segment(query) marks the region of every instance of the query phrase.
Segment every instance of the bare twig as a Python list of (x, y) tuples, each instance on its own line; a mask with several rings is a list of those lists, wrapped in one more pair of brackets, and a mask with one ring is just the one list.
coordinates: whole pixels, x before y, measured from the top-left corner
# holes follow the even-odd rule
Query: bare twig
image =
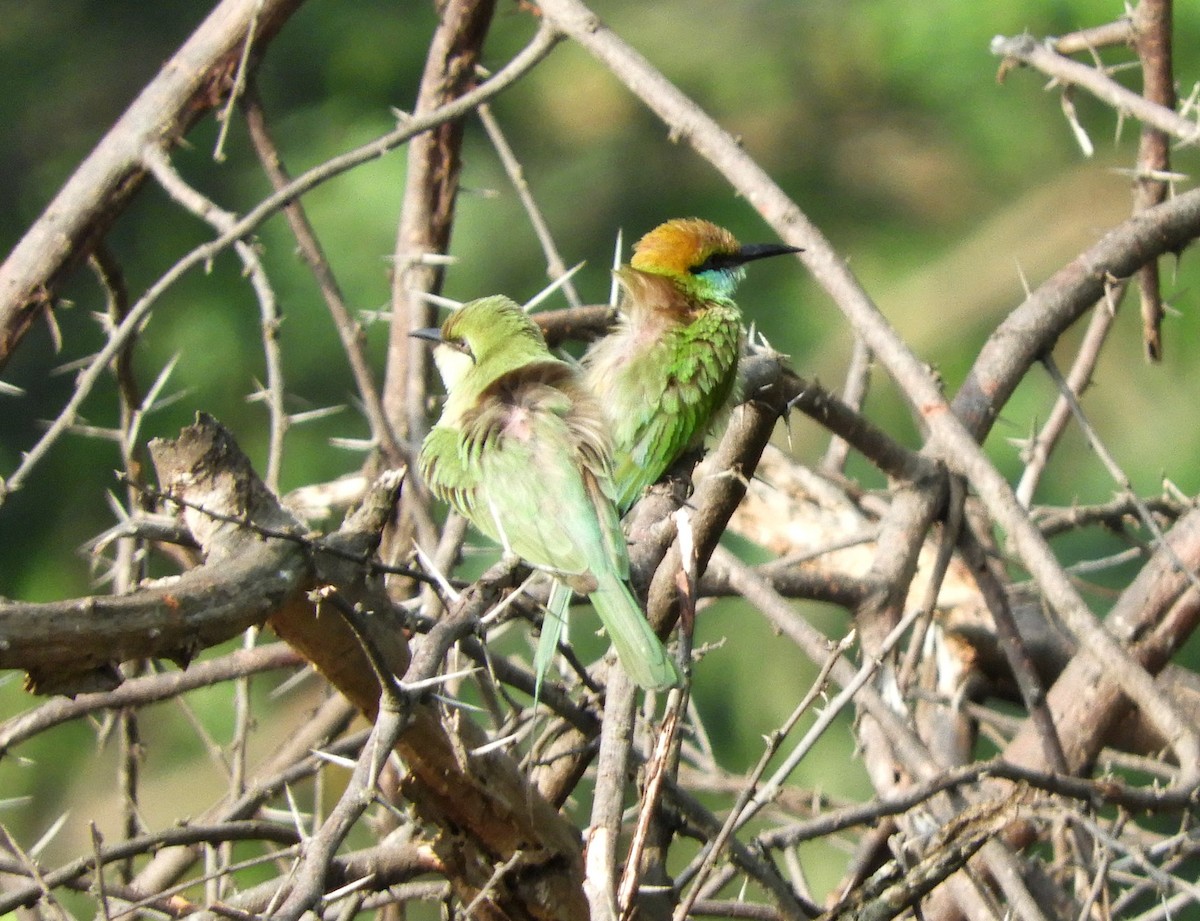
[(302, 0), (223, 0), (145, 89), (81, 165), (0, 267), (0, 367), (42, 310), (51, 307), (64, 275), (90, 253), (90, 242), (101, 238), (143, 182), (143, 158), (147, 147), (168, 148), (203, 115), (222, 101), (226, 80), (243, 58), (242, 48), (252, 30), (256, 41), (250, 61), (255, 61)]
[[(433, 127), (461, 116), (483, 101), (510, 85), (547, 55), (558, 39), (552, 29), (543, 28), (525, 49), (485, 83), (426, 116), (418, 116), (405, 120), (401, 126), (375, 140), (309, 170), (267, 198), (214, 240), (195, 249), (179, 260), (134, 303), (125, 319), (111, 334), (88, 368), (79, 377), (71, 397), (39, 441), (25, 453), (21, 463), (6, 482), (0, 480), (0, 505), (7, 493), (18, 489), (53, 444), (74, 422), (82, 404), (99, 380), (104, 370), (130, 337), (141, 328), (158, 298), (186, 272), (212, 259), (226, 248), (253, 231), (281, 208), (315, 186), (359, 164), (378, 157)], [(0, 361), (4, 357), (0, 341)]]
[[(871, 359), (870, 351), (862, 340), (856, 337), (846, 373), (846, 382), (843, 388), (842, 399), (849, 408), (860, 411), (866, 398), (870, 379)], [(843, 438), (836, 436), (831, 439), (822, 463), (822, 468), (827, 472), (843, 473), (850, 446)]]
[[(1120, 489), (1121, 497), (1131, 503), (1139, 519), (1153, 537), (1156, 545), (1173, 556), (1173, 551), (1165, 539), (1164, 532), (1144, 502), (1137, 496), (1129, 479), (1103, 443), (1078, 402), (1074, 397), (1052, 358), (1048, 355), (1042, 360), (1047, 372), (1058, 387), (1062, 396), (1066, 399), (1078, 424), (1083, 431), (1090, 445)], [(1175, 561), (1180, 570), (1196, 588), (1200, 590), (1200, 576), (1176, 556)]]
[[(1134, 10), (1132, 20), (1134, 43), (1143, 71), (1143, 96), (1152, 103), (1173, 111), (1177, 107), (1172, 59), (1172, 0), (1140, 0)], [(1162, 177), (1171, 171), (1169, 137), (1159, 129), (1144, 125), (1140, 139), (1134, 193), (1134, 209), (1151, 207), (1165, 201), (1169, 188)], [(1151, 261), (1138, 271), (1144, 346), (1147, 359), (1158, 362), (1162, 357), (1161, 325), (1164, 312), (1161, 296), (1158, 261)]]
[[(481, 105), (477, 113), (527, 215), (541, 245), (546, 261), (548, 278), (555, 282), (567, 274), (567, 267), (560, 255), (549, 228), (532, 194), (520, 163), (511, 147), (489, 105)], [(562, 290), (570, 306), (574, 308), (582, 307), (582, 302), (572, 282), (567, 278), (562, 286)]]
[[(346, 304), (340, 288), (319, 241), (315, 235), (300, 201), (296, 198), (283, 208), (303, 257), (311, 270), (332, 317), (348, 360), (374, 440), (384, 453), (390, 467), (399, 467), (404, 461), (404, 455), (385, 416), (377, 385), (363, 350), (363, 329)], [(257, 93), (252, 89), (245, 94), (243, 103), (250, 137), (265, 172), (276, 190), (284, 189), (291, 181), (269, 131), (262, 105)]]
[(225, 822), (218, 825), (195, 824), (167, 829), (115, 844), (98, 846), (92, 856), (80, 858), (54, 870), (43, 873), (39, 871), (31, 872), (38, 882), (0, 894), (0, 911), (7, 913), (23, 905), (28, 905), (42, 892), (65, 884), (72, 879), (93, 871), (106, 864), (157, 851), (163, 848), (190, 845), (203, 842), (212, 843), (227, 841), (263, 840), (292, 845), (297, 838), (290, 828), (275, 823), (259, 821)]
[[(1125, 281), (1119, 281), (1106, 290), (1104, 298), (1093, 307), (1092, 316), (1067, 377), (1068, 386), (1078, 399), (1089, 386), (1103, 347), (1114, 324), (1118, 307), (1123, 300), (1127, 287)], [(1022, 450), (1026, 465), (1016, 489), (1016, 495), (1023, 506), (1029, 508), (1051, 454), (1071, 417), (1070, 404), (1061, 394), (1056, 400), (1046, 423)]]
[(740, 794), (716, 837), (709, 841), (691, 887), (684, 895), (675, 911), (676, 919), (685, 919), (693, 907), (718, 858), (722, 853), (731, 835), (747, 821), (777, 789), (758, 791), (758, 785), (768, 764), (802, 715), (807, 712), (819, 696), (824, 694), (829, 673), (835, 662), (849, 647), (854, 637), (850, 632), (831, 648), (826, 662), (822, 664), (809, 690), (778, 730), (770, 734), (759, 761), (749, 774)]
[[(259, 303), (267, 382), (261, 396), (268, 405), (270, 424), (267, 467), (263, 480), (272, 492), (279, 493), (279, 478), (283, 457), (283, 440), (288, 427), (288, 418), (283, 406), (284, 390), (282, 363), (278, 341), (280, 322), (277, 300), (260, 257), (253, 246), (242, 240), (236, 240), (233, 246), (243, 264)], [(146, 169), (175, 201), (219, 231), (226, 232), (236, 223), (235, 215), (222, 209), (190, 186), (177, 172), (164, 151), (156, 146), (148, 146), (144, 153)]]
[(590, 831), (587, 843), (586, 881), (585, 886), (593, 919), (615, 920), (617, 916), (616, 892), (617, 888), (616, 864), (627, 771), (633, 732), (637, 687), (621, 667), (610, 670), (600, 742), (600, 749)]
[(1064, 85), (1081, 87), (1119, 112), (1129, 115), (1186, 145), (1194, 145), (1200, 137), (1200, 129), (1195, 122), (1176, 114), (1173, 109), (1126, 89), (1101, 70), (1072, 60), (1057, 53), (1049, 46), (1026, 34), (1010, 38), (998, 36), (991, 43), (992, 53), (1009, 61), (1018, 62), (1036, 69)]

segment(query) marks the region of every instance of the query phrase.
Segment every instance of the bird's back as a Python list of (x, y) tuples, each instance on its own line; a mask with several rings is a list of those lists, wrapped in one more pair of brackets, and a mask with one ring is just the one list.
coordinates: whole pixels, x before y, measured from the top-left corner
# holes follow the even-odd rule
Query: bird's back
[(587, 592), (591, 572), (608, 568), (623, 577), (627, 569), (624, 542), (612, 504), (608, 436), (605, 420), (594, 400), (575, 383), (572, 370), (562, 362), (552, 359), (513, 370), (492, 382), (473, 406), (460, 415), (456, 429), (444, 427), (430, 438), (422, 455), (422, 472), (432, 491), (468, 517), (480, 531), (536, 566), (577, 577), (576, 588)]
[(670, 312), (647, 304), (646, 298), (670, 298), (674, 289), (668, 280), (628, 271), (626, 308), (616, 330), (589, 350), (585, 364), (584, 383), (597, 396), (609, 419), (614, 446), (613, 475), (617, 490), (617, 505), (623, 510), (630, 506), (645, 487), (656, 481), (684, 451), (698, 446), (734, 393), (741, 334), (741, 314), (732, 302), (724, 299), (705, 301), (701, 310)]

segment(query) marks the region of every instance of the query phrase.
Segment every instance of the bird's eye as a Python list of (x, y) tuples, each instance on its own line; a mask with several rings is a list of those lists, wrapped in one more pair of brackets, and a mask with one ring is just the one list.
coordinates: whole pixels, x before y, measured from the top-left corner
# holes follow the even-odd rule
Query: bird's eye
[(729, 270), (738, 267), (741, 263), (737, 253), (714, 252), (701, 262), (687, 269), (690, 274), (697, 275), (713, 271)]
[(476, 359), (470, 347), (464, 338), (460, 337), (455, 337), (444, 340), (444, 344), (460, 352), (465, 355), (473, 361)]

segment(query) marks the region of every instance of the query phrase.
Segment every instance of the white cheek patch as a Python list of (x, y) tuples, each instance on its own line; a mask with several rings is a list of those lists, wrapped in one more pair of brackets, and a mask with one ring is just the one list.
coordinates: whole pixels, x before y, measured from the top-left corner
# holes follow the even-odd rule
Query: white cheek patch
[(460, 350), (446, 344), (440, 344), (434, 348), (434, 359), (447, 391), (453, 390), (471, 368), (473, 364), (472, 358)]

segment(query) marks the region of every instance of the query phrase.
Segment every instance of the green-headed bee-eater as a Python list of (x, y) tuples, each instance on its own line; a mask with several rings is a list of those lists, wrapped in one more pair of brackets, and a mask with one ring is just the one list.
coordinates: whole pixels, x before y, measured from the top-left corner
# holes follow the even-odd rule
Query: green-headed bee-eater
[[(467, 517), (478, 530), (537, 568), (548, 571), (570, 589), (590, 597), (627, 672), (643, 688), (661, 688), (678, 683), (679, 674), (628, 587), (628, 556), (613, 495), (610, 436), (604, 415), (571, 366), (551, 354), (538, 327), (513, 301), (496, 295), (467, 303), (448, 317), (440, 330), (423, 330), (413, 334), (437, 342), (434, 357), (448, 393), (440, 419), (422, 444), (420, 471), (431, 491)], [(547, 660), (539, 647), (538, 685)], [(558, 590), (563, 609), (570, 593)]]

